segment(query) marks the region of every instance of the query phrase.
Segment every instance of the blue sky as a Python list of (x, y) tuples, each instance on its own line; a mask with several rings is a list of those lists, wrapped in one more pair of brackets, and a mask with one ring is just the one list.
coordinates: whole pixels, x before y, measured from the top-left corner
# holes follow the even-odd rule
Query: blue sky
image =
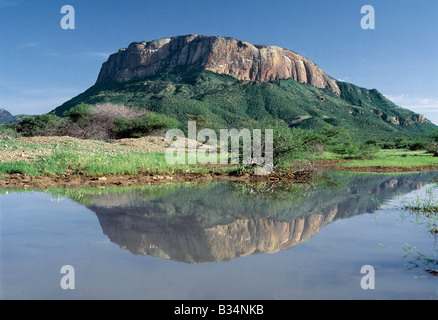
[[(220, 1), (178, 0), (143, 1), (137, 0), (0, 0), (0, 106), (15, 114), (39, 114), (48, 112), (94, 84), (101, 66), (110, 54), (134, 41), (148, 41), (160, 38), (191, 33), (210, 35), (229, 36), (255, 44), (275, 45), (292, 50), (311, 59), (332, 77), (371, 89), (375, 88), (401, 106), (423, 114), (438, 125), (438, 43), (437, 39), (438, 23), (438, 0), (413, 1), (409, 0), (273, 0), (269, 1), (247, 0)], [(363, 30), (360, 25), (362, 15), (359, 11), (363, 5), (372, 5), (375, 9), (375, 30)], [(75, 10), (75, 30), (63, 30), (59, 24), (63, 15), (60, 11), (63, 5), (72, 5)]]

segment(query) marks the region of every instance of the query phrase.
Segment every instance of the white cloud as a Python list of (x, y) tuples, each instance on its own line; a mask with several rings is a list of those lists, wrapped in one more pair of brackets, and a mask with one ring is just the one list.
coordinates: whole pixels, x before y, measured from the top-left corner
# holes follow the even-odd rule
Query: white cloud
[(349, 82), (350, 80), (351, 79), (347, 76), (344, 77), (336, 80), (343, 82)]
[(432, 112), (438, 112), (438, 97), (419, 97), (403, 94), (396, 96), (390, 95), (386, 95), (386, 97), (397, 105), (411, 109), (411, 110), (418, 109), (424, 110)]
[(426, 97), (414, 96), (407, 94), (402, 94), (400, 95), (385, 95), (386, 99), (387, 98), (396, 104), (400, 106), (413, 111), (417, 113), (422, 114), (427, 118), (433, 122), (433, 123), (438, 124), (438, 97)]
[(107, 52), (87, 52), (85, 53), (89, 56), (100, 58), (106, 59), (113, 53)]

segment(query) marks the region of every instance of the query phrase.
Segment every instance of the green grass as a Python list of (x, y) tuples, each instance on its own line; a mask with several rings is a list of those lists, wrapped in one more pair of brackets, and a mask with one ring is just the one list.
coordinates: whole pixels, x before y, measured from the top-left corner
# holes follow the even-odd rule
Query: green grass
[[(67, 150), (56, 151), (51, 155), (39, 156), (38, 161), (28, 162), (23, 161), (0, 163), (0, 174), (19, 173), (33, 176), (46, 175), (62, 175), (68, 173), (90, 176), (97, 176), (115, 174), (129, 174), (133, 175), (142, 173), (165, 174), (175, 174), (189, 172), (205, 174), (211, 171), (224, 173), (237, 170), (239, 166), (219, 167), (210, 167), (187, 164), (179, 164), (171, 165), (167, 164), (164, 153), (146, 153), (132, 152), (124, 154), (119, 154), (111, 156), (104, 154), (81, 154), (73, 152), (68, 147)], [(410, 152), (408, 156), (403, 157), (401, 152), (388, 152), (382, 151), (379, 155), (377, 159), (367, 160), (353, 160), (345, 162), (339, 162), (342, 167), (369, 167), (373, 166), (415, 168), (432, 165), (438, 166), (438, 160), (429, 154), (418, 152)], [(336, 154), (330, 158), (339, 158)]]
[[(7, 151), (34, 155), (35, 161), (23, 161), (0, 162), (0, 177), (4, 177), (4, 174), (12, 174), (16, 173), (34, 176), (57, 175), (74, 174), (88, 176), (117, 175), (132, 175), (149, 173), (154, 174), (168, 174), (195, 173), (199, 174), (216, 173), (225, 173), (238, 170), (239, 166), (206, 166), (191, 164), (168, 164), (164, 152), (138, 152), (142, 149), (134, 149), (128, 146), (106, 143), (102, 141), (82, 140), (69, 138), (45, 141), (43, 137), (38, 143), (30, 143), (26, 138), (14, 139), (2, 138), (0, 142), (0, 147)], [(186, 153), (186, 163), (188, 162)]]
[(416, 224), (421, 224), (425, 225), (428, 230), (436, 237), (438, 234), (438, 188), (436, 184), (435, 184), (426, 188), (424, 195), (419, 195), (415, 198), (410, 200), (403, 200), (403, 207), (408, 213), (407, 218), (413, 219)]
[[(410, 151), (399, 149), (388, 150), (380, 149), (372, 159), (363, 159), (343, 161), (339, 161), (339, 166), (348, 168), (359, 167), (393, 167), (416, 168), (431, 166), (438, 166), (438, 158), (433, 156), (433, 154), (422, 151)], [(306, 159), (313, 160), (344, 160), (345, 158), (341, 155), (331, 152), (325, 152), (321, 155), (315, 156), (310, 156)]]
[(425, 191), (425, 195), (421, 197), (419, 196), (412, 200), (408, 203), (404, 205), (404, 208), (409, 210), (415, 213), (420, 216), (433, 217), (435, 218), (435, 227), (436, 225), (436, 221), (438, 217), (438, 188), (436, 185), (432, 187), (428, 187)]
[[(65, 138), (50, 140), (39, 139), (37, 143), (31, 143), (27, 138), (14, 139), (2, 138), (0, 142), (1, 149), (21, 154), (33, 154), (34, 161), (22, 161), (0, 162), (0, 178), (7, 174), (19, 173), (34, 176), (74, 174), (88, 176), (95, 176), (125, 174), (133, 175), (146, 173), (163, 175), (168, 174), (181, 174), (190, 173), (205, 174), (212, 173), (227, 174), (245, 172), (245, 168), (239, 165), (229, 166), (207, 166), (192, 164), (180, 164), (172, 165), (168, 164), (165, 158), (165, 153), (139, 152), (141, 150), (122, 145), (97, 141), (84, 140)], [(359, 160), (339, 161), (339, 166), (350, 167), (392, 167), (419, 168), (433, 165), (438, 167), (438, 159), (430, 154), (420, 151), (390, 150), (381, 150), (373, 160)], [(342, 160), (341, 156), (333, 153), (325, 153), (324, 155), (316, 157), (316, 159), (333, 159)], [(296, 161), (292, 160), (289, 164), (278, 165), (284, 168)]]
[(216, 168), (186, 164), (177, 164), (171, 165), (167, 164), (164, 153), (140, 153), (134, 152), (112, 156), (100, 155), (83, 155), (64, 151), (60, 151), (52, 155), (41, 157), (36, 161), (30, 162), (21, 161), (15, 162), (0, 163), (0, 174), (6, 174), (19, 173), (33, 176), (48, 175), (78, 174), (88, 176), (116, 175), (119, 174), (133, 175), (145, 173), (160, 174), (175, 174), (188, 172), (192, 173), (205, 174), (209, 172), (226, 172), (236, 169), (237, 166), (232, 167)]
[(438, 158), (433, 156), (433, 155), (424, 151), (412, 151), (396, 150), (398, 151), (390, 150), (381, 150), (374, 159), (357, 160), (353, 160), (346, 162), (342, 162), (340, 166), (349, 167), (396, 167), (411, 168), (431, 166), (438, 166)]

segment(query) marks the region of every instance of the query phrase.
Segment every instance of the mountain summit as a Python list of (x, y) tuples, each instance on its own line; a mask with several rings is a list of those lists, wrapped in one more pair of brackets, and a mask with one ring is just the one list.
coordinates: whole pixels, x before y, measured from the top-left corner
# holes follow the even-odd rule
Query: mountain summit
[(299, 127), (303, 129), (320, 130), (329, 126), (342, 126), (364, 140), (370, 139), (393, 140), (398, 138), (417, 139), (426, 133), (435, 132), (438, 128), (423, 116), (396, 105), (375, 89), (371, 90), (333, 79), (312, 61), (292, 51), (275, 46), (253, 45), (247, 42), (225, 37), (196, 35), (192, 34), (144, 42), (135, 42), (111, 55), (102, 66), (96, 82), (92, 87), (53, 110), (55, 114), (62, 116), (64, 112), (81, 103), (95, 104), (108, 103), (142, 108), (175, 118), (183, 129), (189, 119), (201, 119), (204, 126), (212, 129), (231, 128), (271, 128), (277, 126)]
[(315, 87), (329, 90), (339, 95), (340, 90), (335, 80), (329, 76), (310, 60), (292, 51), (275, 46), (267, 46), (255, 45), (228, 37), (211, 36), (188, 35), (160, 39), (147, 42), (135, 42), (113, 54), (109, 58), (103, 65), (96, 83), (112, 81), (126, 81), (139, 77), (154, 75), (163, 71), (183, 66), (196, 66), (220, 74), (226, 74), (240, 80), (247, 80), (264, 82), (285, 79), (292, 79), (299, 82), (310, 84)]

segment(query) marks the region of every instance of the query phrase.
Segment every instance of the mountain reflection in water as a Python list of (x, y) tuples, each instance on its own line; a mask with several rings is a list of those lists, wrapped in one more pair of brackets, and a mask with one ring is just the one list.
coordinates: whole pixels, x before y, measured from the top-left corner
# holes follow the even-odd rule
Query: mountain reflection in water
[(326, 225), (336, 220), (374, 211), (377, 203), (383, 203), (399, 195), (421, 188), (438, 176), (438, 172), (391, 175), (325, 172), (318, 175), (312, 184), (291, 184), (287, 185), (263, 184), (252, 185), (226, 182), (201, 184), (176, 184), (101, 191), (97, 193), (90, 191), (68, 196), (95, 212), (103, 231), (111, 241), (134, 254), (148, 255), (181, 262), (192, 263), (222, 261), (257, 253), (272, 253), (295, 246), (308, 240)]

